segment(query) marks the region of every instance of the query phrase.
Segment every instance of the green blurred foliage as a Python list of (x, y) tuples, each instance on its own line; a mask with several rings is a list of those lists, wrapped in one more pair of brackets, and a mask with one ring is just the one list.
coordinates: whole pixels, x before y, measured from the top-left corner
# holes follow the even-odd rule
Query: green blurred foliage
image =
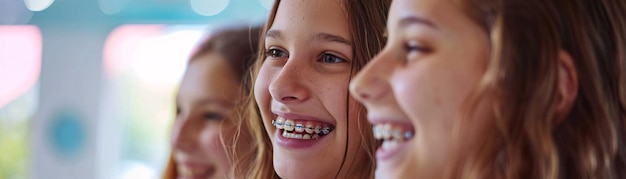
[[(27, 159), (29, 151), (28, 148), (28, 124), (27, 122), (9, 125), (4, 124), (3, 122), (0, 122), (0, 152), (1, 150), (0, 159), (0, 178), (7, 179), (17, 179), (26, 178)], [(2, 121), (5, 119), (0, 119)]]
[(20, 179), (27, 178), (27, 172), (29, 157), (29, 153), (30, 123), (31, 120), (34, 115), (37, 104), (37, 84), (33, 88), (7, 105), (0, 108), (0, 179)]

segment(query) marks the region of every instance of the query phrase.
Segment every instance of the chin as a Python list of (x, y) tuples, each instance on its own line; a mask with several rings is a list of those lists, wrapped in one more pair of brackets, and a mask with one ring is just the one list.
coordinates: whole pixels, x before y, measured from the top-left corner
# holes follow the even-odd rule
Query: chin
[(336, 171), (326, 171), (319, 167), (324, 167), (324, 165), (320, 166), (314, 166), (297, 161), (297, 163), (287, 164), (289, 163), (284, 163), (281, 165), (275, 165), (275, 170), (279, 177), (289, 179), (293, 178), (304, 179), (308, 179), (329, 178), (334, 178)]

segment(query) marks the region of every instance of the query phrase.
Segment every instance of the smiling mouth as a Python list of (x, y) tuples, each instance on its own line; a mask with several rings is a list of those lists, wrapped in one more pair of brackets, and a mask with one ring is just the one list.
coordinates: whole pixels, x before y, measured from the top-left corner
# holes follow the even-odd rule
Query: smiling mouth
[(413, 138), (414, 134), (411, 129), (407, 129), (404, 127), (387, 123), (382, 123), (378, 124), (374, 124), (372, 130), (373, 130), (374, 138), (378, 140), (382, 141), (382, 147), (381, 145), (382, 150), (392, 150), (398, 147), (402, 143), (407, 141)]
[(283, 137), (293, 139), (309, 140), (318, 139), (323, 136), (327, 135), (334, 130), (335, 127), (330, 124), (313, 121), (303, 120), (298, 120), (286, 119), (280, 116), (277, 116), (276, 120), (272, 120), (272, 125), (276, 127), (281, 132)]
[(177, 172), (179, 176), (179, 177), (186, 178), (206, 178), (213, 175), (215, 171), (216, 170), (212, 167), (207, 167), (209, 168), (203, 167), (190, 167), (183, 165), (178, 165), (177, 168)]

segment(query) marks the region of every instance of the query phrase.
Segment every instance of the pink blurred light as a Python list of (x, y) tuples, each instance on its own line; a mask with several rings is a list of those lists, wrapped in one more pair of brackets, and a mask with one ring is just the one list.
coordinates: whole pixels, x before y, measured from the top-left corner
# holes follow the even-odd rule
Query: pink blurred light
[(29, 90), (35, 83), (38, 79), (41, 71), (42, 47), (42, 40), (41, 33), (38, 27), (31, 25), (21, 25), (17, 26), (0, 26), (0, 109)]
[(130, 70), (132, 65), (131, 60), (133, 54), (140, 45), (145, 41), (161, 35), (164, 25), (124, 25), (113, 30), (107, 39), (104, 48), (103, 56), (104, 62), (105, 74), (109, 79), (113, 79)]

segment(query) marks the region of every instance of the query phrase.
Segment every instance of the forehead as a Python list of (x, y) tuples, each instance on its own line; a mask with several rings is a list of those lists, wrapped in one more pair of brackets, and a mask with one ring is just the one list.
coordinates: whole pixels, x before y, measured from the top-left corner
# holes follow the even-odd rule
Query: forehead
[(443, 29), (458, 28), (458, 22), (468, 20), (459, 3), (452, 0), (394, 0), (390, 8), (388, 27), (393, 28), (397, 28), (401, 20), (410, 17), (416, 17), (423, 18), (434, 23), (434, 25), (438, 27), (442, 27)]
[(280, 2), (274, 20), (270, 29), (283, 31), (286, 36), (307, 37), (316, 33), (327, 33), (341, 36), (349, 40), (348, 17), (344, 11), (343, 4), (338, 0), (285, 0)]
[(234, 72), (229, 65), (225, 58), (219, 55), (213, 54), (201, 56), (191, 62), (188, 66), (179, 89), (179, 96), (181, 100), (196, 99), (206, 97), (220, 98), (226, 100), (235, 100), (239, 85), (239, 80), (236, 79)]

